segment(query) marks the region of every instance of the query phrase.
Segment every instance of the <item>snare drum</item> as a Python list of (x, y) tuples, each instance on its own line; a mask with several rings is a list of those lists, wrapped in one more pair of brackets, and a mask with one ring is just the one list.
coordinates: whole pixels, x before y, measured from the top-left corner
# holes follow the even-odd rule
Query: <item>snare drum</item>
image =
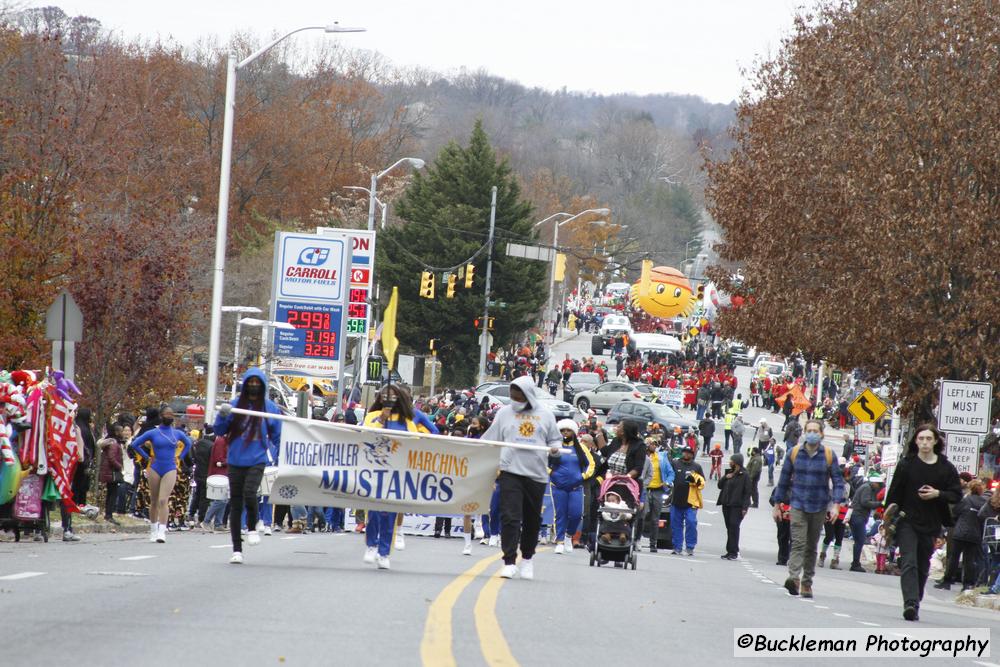
[(206, 484), (206, 497), (211, 500), (229, 500), (229, 486), (228, 477), (224, 475), (212, 475), (207, 477)]
[(272, 488), (278, 472), (278, 466), (267, 466), (264, 470), (262, 479), (258, 491), (258, 496), (270, 496)]

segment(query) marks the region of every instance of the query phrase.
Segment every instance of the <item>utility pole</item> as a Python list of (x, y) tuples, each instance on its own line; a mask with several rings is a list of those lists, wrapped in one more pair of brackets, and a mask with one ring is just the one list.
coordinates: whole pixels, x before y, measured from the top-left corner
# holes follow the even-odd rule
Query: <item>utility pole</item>
[(489, 304), (491, 288), (492, 259), (493, 253), (497, 191), (497, 186), (493, 186), (491, 190), (491, 201), (490, 224), (488, 242), (488, 254), (485, 284), (485, 300), (480, 347), (479, 376), (479, 384), (486, 382), (486, 362), (489, 345), (489, 334), (488, 330), (489, 314)]

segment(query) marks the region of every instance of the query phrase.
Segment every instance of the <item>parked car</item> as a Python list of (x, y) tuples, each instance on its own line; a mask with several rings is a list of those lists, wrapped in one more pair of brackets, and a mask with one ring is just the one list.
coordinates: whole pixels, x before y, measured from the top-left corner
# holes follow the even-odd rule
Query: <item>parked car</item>
[[(495, 383), (481, 391), (477, 390), (475, 396), (477, 401), (481, 402), (484, 397), (489, 397), (491, 406), (500, 405), (506, 405), (510, 403), (510, 383)], [(574, 418), (577, 414), (576, 409), (567, 402), (561, 401), (543, 391), (539, 390), (536, 394), (544, 406), (551, 410), (557, 419)]]
[[(613, 381), (601, 384), (590, 390), (579, 391), (574, 397), (573, 402), (581, 411), (585, 412), (592, 408), (606, 413), (623, 400), (635, 399), (640, 400), (653, 389), (651, 385), (640, 385), (624, 382)], [(640, 387), (649, 388), (644, 392)]]
[(590, 389), (592, 389), (601, 383), (600, 375), (595, 372), (574, 372), (564, 384), (563, 393), (563, 401), (573, 404), (576, 393)]
[(623, 334), (629, 336), (628, 351), (634, 353), (635, 347), (632, 340), (633, 334), (632, 326), (628, 317), (621, 315), (608, 315), (603, 319), (599, 333), (592, 337), (592, 348), (591, 353), (595, 355), (602, 355), (606, 349), (613, 349), (614, 345), (614, 339)]
[(640, 402), (633, 400), (626, 400), (613, 407), (609, 413), (606, 420), (608, 424), (614, 424), (626, 419), (638, 421), (643, 423), (656, 422), (667, 432), (672, 432), (676, 425), (685, 431), (689, 428), (697, 428), (697, 422), (683, 417), (673, 409), (667, 406), (653, 403)]

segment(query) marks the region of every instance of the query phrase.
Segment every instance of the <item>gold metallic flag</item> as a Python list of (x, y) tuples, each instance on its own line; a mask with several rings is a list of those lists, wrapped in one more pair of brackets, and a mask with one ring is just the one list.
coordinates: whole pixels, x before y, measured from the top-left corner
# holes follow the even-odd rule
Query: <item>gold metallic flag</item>
[(382, 349), (386, 356), (389, 369), (392, 370), (394, 366), (395, 353), (398, 346), (398, 340), (396, 337), (396, 329), (398, 302), (398, 288), (394, 286), (392, 292), (391, 297), (383, 315), (382, 336)]

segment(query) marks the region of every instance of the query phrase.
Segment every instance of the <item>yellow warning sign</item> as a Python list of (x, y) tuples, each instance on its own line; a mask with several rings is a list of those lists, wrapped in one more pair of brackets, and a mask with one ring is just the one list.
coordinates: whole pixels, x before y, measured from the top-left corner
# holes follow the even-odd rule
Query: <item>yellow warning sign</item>
[(884, 415), (888, 408), (870, 389), (865, 389), (848, 407), (849, 412), (859, 421), (865, 423), (874, 423)]

